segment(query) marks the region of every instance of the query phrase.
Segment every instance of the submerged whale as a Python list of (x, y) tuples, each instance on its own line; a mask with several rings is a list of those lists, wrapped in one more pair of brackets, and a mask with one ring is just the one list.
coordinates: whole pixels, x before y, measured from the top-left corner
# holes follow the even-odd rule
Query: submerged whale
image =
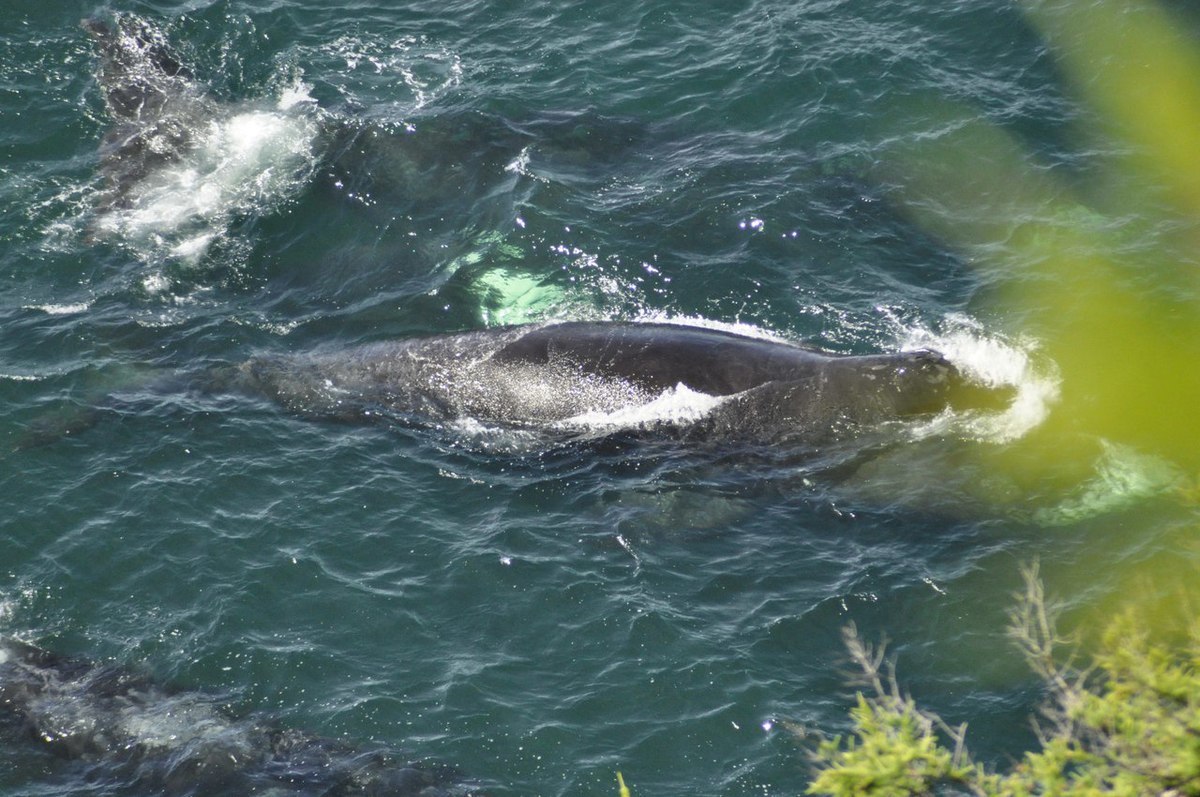
[(311, 179), (321, 135), (320, 125), (302, 98), (221, 102), (176, 54), (160, 30), (130, 13), (82, 20), (98, 55), (95, 75), (110, 124), (100, 143), (97, 172), (101, 179), (89, 226), (89, 235), (99, 239), (111, 239), (136, 250), (143, 259), (170, 258), (196, 259), (215, 241), (224, 237), (238, 218), (268, 212), (288, 201)]
[(96, 75), (112, 125), (105, 135), (100, 148), (100, 173), (106, 183), (100, 205), (102, 210), (128, 208), (137, 198), (136, 191), (143, 179), (160, 167), (176, 162), (193, 144), (198, 131), (204, 131), (205, 122), (215, 116), (216, 102), (197, 84), (191, 71), (176, 58), (159, 32), (130, 16), (123, 16), (112, 22), (97, 18), (87, 18), (80, 23), (94, 41), (100, 56)]
[(212, 243), (227, 236), (240, 218), (268, 216), (317, 183), (326, 197), (353, 205), (355, 218), (392, 226), (398, 217), (409, 219), (410, 229), (439, 232), (427, 256), (446, 257), (439, 244), (463, 238), (462, 224), (443, 234), (445, 218), (453, 218), (463, 196), (476, 197), (476, 224), (491, 230), (499, 219), (512, 223), (511, 186), (533, 147), (539, 164), (549, 158), (557, 171), (571, 175), (624, 153), (639, 134), (640, 126), (583, 112), (550, 112), (519, 120), (480, 112), (450, 111), (392, 122), (364, 117), (355, 105), (323, 107), (309, 94), (310, 87), (292, 75), (292, 84), (278, 86), (268, 95), (229, 99), (207, 85), (156, 24), (130, 13), (114, 13), (81, 21), (96, 54), (95, 77), (109, 124), (98, 150), (98, 173), (102, 180), (91, 221), (91, 234), (131, 245), (143, 259), (200, 257)]
[(788, 441), (815, 444), (851, 435), (868, 426), (941, 412), (952, 406), (977, 405), (991, 399), (988, 391), (976, 388), (942, 355), (929, 351), (842, 356), (775, 340), (678, 323), (567, 322), (483, 330), (367, 344), (341, 350), (257, 357), (223, 370), (215, 386), (269, 397), (287, 409), (306, 416), (354, 420), (382, 419), (429, 425), (471, 421), (489, 427), (530, 430), (558, 436), (632, 429), (671, 433), (687, 439), (715, 439), (770, 443)]
[(18, 728), (62, 757), (92, 765), (142, 793), (173, 795), (335, 795), (371, 797), (469, 797), (483, 793), (459, 778), (448, 766), (409, 762), (388, 750), (358, 750), (343, 742), (248, 719), (235, 719), (213, 695), (172, 689), (129, 670), (62, 656), (11, 638), (0, 638), (0, 714), (7, 715), (3, 728)]

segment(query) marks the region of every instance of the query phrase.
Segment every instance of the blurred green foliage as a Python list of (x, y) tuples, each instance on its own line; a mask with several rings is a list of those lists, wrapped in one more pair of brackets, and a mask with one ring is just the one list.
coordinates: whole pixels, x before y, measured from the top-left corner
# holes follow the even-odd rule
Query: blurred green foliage
[(921, 110), (935, 120), (930, 133), (905, 137), (884, 157), (880, 175), (894, 187), (897, 203), (920, 226), (961, 251), (989, 285), (999, 314), (1035, 337), (1060, 378), (1061, 397), (1045, 422), (1022, 444), (996, 456), (993, 465), (1019, 481), (1039, 483), (1094, 457), (1104, 441), (1165, 459), (1190, 478), (1200, 475), (1200, 208), (1200, 46), (1182, 22), (1149, 0), (1024, 0), (1023, 5), (1083, 103), (1076, 125), (1077, 140), (1088, 145), (1088, 169), (1074, 173), (1034, 157), (1013, 133), (970, 110), (937, 99)]

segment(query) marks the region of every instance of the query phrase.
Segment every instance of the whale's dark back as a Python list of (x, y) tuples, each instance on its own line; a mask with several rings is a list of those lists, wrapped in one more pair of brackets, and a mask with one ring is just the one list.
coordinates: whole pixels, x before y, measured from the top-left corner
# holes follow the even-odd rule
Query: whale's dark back
[(494, 358), (497, 362), (544, 364), (560, 358), (579, 363), (587, 372), (609, 378), (630, 380), (647, 390), (664, 391), (682, 384), (694, 391), (714, 396), (731, 396), (773, 381), (786, 381), (808, 375), (830, 356), (791, 344), (696, 326), (661, 323), (571, 322), (534, 328), (497, 352)]

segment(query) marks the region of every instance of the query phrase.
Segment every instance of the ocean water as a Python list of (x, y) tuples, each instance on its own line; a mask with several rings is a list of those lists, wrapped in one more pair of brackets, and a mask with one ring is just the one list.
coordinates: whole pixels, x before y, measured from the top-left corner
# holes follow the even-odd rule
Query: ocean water
[[(978, 267), (982, 258), (906, 208), (894, 151), (979, 121), (995, 127), (1067, 182), (1085, 182), (1113, 141), (1078, 133), (1093, 117), (1037, 28), (1008, 0), (953, 3), (760, 0), (703, 3), (558, 2), (188, 2), (13, 3), (0, 12), (0, 540), (0, 634), (140, 672), (174, 688), (216, 696), (228, 713), (453, 766), (494, 795), (613, 795), (619, 769), (637, 796), (802, 794), (811, 776), (804, 746), (786, 725), (842, 732), (853, 697), (841, 630), (888, 641), (906, 689), (954, 723), (968, 721), (971, 750), (1000, 766), (1028, 747), (1040, 689), (1006, 638), (1006, 612), (1031, 560), (1075, 615), (1119, 589), (1131, 564), (1170, 551), (1196, 512), (1173, 493), (1186, 466), (1114, 438), (1041, 481), (990, 466), (1037, 432), (1070, 392), (1035, 312), (1009, 289), (1039, 277)], [(852, 471), (770, 451), (612, 438), (604, 427), (638, 420), (603, 418), (589, 441), (547, 445), (469, 423), (443, 428), (345, 424), (290, 414), (260, 399), (157, 387), (159, 377), (283, 353), (509, 324), (576, 319), (674, 320), (794, 341), (848, 354), (935, 347), (973, 377), (1013, 396), (999, 411), (943, 415), (854, 457)], [(113, 164), (100, 151), (112, 121), (96, 51), (81, 18), (135, 19), (186, 68), (174, 117), (187, 145)], [(0, 794), (141, 794), (118, 767), (62, 761), (9, 724), (0, 752)], [(646, 413), (703, 412), (702, 396), (672, 395)], [(1160, 246), (1165, 222), (1128, 232), (1125, 249)], [(983, 206), (957, 208), (963, 228), (997, 223)], [(1180, 288), (1167, 279), (1135, 288), (1149, 294)], [(105, 176), (126, 180), (116, 198)]]

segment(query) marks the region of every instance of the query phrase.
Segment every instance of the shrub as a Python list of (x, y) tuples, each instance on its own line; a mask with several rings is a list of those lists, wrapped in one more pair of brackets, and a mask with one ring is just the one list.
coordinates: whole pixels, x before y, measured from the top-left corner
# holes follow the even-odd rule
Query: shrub
[(950, 792), (1019, 797), (1026, 795), (1200, 795), (1200, 624), (1193, 615), (1182, 646), (1151, 638), (1141, 627), (1133, 610), (1118, 615), (1109, 625), (1088, 667), (1077, 667), (1071, 642), (1059, 635), (1035, 567), (1024, 572), (1025, 588), (1011, 614), (1010, 633), (1035, 673), (1046, 683), (1047, 697), (1037, 727), (1041, 750), (1028, 752), (1008, 773), (991, 772), (970, 757), (965, 745), (966, 725), (952, 727), (902, 693), (882, 651), (862, 641), (852, 626), (846, 630), (847, 649), (862, 672), (864, 690), (858, 694), (851, 734), (823, 740), (813, 754), (817, 771), (808, 793), (832, 795), (919, 795)]

